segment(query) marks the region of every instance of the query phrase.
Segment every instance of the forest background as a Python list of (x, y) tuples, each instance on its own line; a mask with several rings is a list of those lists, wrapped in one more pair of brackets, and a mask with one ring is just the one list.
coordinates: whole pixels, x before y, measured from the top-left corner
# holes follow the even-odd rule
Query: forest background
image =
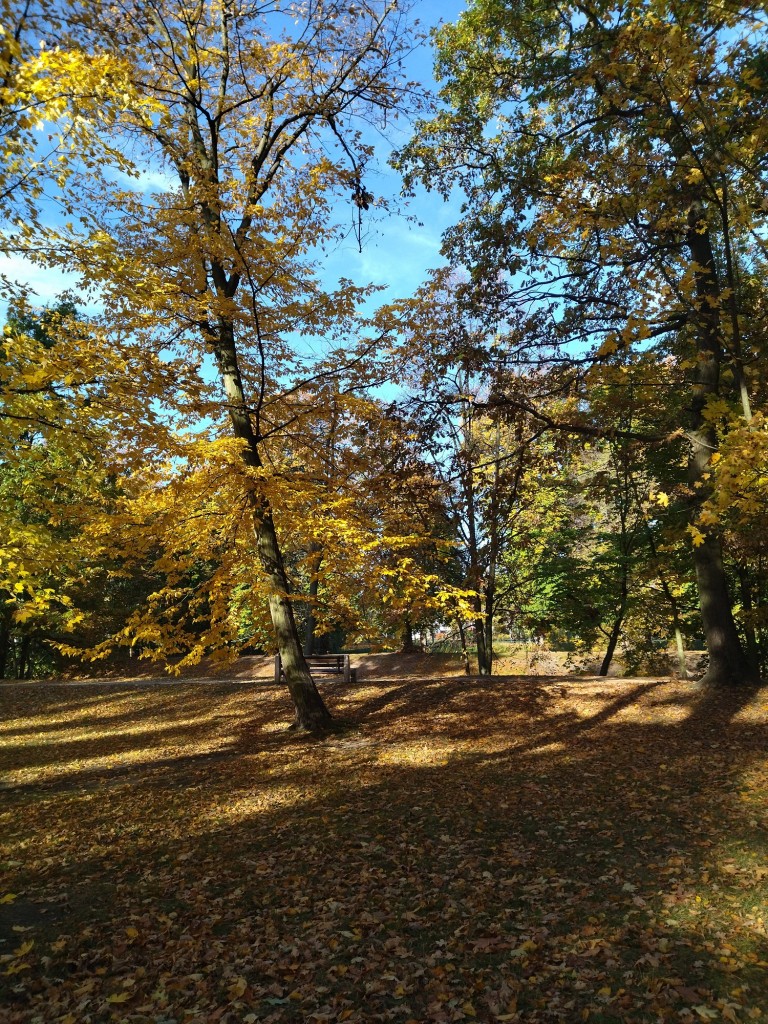
[[(36, 5), (3, 0), (0, 116), (4, 266), (22, 257), (49, 272), (74, 274), (72, 290), (41, 309), (25, 284), (5, 276), (8, 310), (0, 363), (1, 675), (28, 677), (60, 669), (73, 659), (111, 661), (121, 650), (183, 668), (205, 657), (280, 649), (300, 727), (322, 730), (329, 720), (304, 656), (329, 648), (410, 648), (418, 638), (442, 638), (490, 674), (496, 635), (601, 651), (606, 672), (618, 648), (633, 669), (666, 649), (707, 646), (711, 685), (748, 683), (764, 672), (766, 659), (765, 525), (766, 453), (765, 401), (766, 23), (761, 5), (727, 3), (526, 4), (478, 0), (434, 37), (438, 98), (410, 79), (421, 5), (205, 2)], [(379, 221), (403, 217), (398, 197), (377, 195), (377, 138), (413, 193), (423, 185), (447, 200), (441, 262), (428, 276), (379, 299), (348, 253), (371, 246)], [(427, 233), (416, 205), (408, 237), (418, 247)], [(404, 260), (402, 219), (396, 258)]]

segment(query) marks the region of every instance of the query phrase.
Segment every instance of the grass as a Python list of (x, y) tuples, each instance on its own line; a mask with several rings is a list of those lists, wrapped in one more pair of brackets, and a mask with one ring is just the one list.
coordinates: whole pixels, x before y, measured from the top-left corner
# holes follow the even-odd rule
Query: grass
[(656, 681), (532, 678), (326, 685), (327, 700), (351, 727), (321, 743), (287, 735), (289, 712), (283, 693), (268, 684), (0, 686), (0, 768), (5, 770), (0, 835), (0, 1016), (3, 1024), (129, 1022), (152, 1024), (509, 1021), (679, 1022), (768, 1020), (768, 760), (768, 703), (764, 692), (702, 697), (680, 682)]

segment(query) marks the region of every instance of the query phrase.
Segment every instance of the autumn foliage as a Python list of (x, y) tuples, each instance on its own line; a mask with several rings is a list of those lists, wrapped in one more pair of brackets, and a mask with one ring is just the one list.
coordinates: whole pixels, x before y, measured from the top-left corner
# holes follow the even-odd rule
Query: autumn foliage
[[(707, 648), (705, 682), (719, 688), (755, 683), (768, 665), (765, 558), (765, 168), (766, 22), (759, 4), (522, 4), (482, 0), (433, 35), (440, 94), (431, 100), (406, 72), (419, 33), (410, 10), (381, 1), (249, 5), (234, 0), (98, 3), (3, 3), (0, 44), (0, 206), (3, 258), (71, 275), (73, 291), (45, 308), (20, 280), (6, 280), (8, 307), (0, 355), (0, 518), (0, 675), (28, 677), (83, 663), (141, 657), (179, 671), (210, 657), (226, 660), (245, 650), (280, 651), (299, 729), (322, 734), (332, 723), (305, 660), (318, 647), (445, 645), (462, 653), (468, 673), (491, 674), (501, 638), (602, 653), (601, 671), (660, 665), (673, 642), (682, 675), (688, 648)], [(464, 202), (442, 243), (447, 264), (371, 313), (376, 288), (351, 275), (329, 281), (327, 253), (352, 235), (362, 247), (362, 214), (388, 214), (387, 199), (371, 193), (377, 134), (415, 113), (410, 139), (393, 158), (411, 192), (421, 185)]]

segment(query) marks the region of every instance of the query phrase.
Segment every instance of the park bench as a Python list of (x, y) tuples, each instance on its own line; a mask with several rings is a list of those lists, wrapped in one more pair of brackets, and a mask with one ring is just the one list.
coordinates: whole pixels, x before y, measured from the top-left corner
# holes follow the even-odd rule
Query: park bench
[[(329, 654), (325, 655), (316, 655), (304, 656), (313, 677), (318, 673), (342, 676), (345, 683), (356, 682), (356, 669), (352, 668), (350, 662), (350, 654)], [(279, 684), (285, 677), (280, 655), (278, 653), (275, 657), (275, 683)]]

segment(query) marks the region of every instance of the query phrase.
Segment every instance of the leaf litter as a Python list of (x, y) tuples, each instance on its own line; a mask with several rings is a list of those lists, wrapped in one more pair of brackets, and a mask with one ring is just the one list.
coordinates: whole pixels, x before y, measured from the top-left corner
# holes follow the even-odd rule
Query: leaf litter
[(768, 700), (760, 691), (708, 697), (677, 681), (508, 678), (391, 681), (327, 689), (327, 699), (347, 728), (323, 741), (303, 740), (275, 727), (290, 720), (285, 696), (270, 685), (194, 684), (134, 687), (0, 687), (0, 766), (4, 770), (0, 832), (0, 1020), (9, 1024), (189, 1024), (502, 1021), (557, 1022), (761, 1021), (768, 1018), (768, 847)]

